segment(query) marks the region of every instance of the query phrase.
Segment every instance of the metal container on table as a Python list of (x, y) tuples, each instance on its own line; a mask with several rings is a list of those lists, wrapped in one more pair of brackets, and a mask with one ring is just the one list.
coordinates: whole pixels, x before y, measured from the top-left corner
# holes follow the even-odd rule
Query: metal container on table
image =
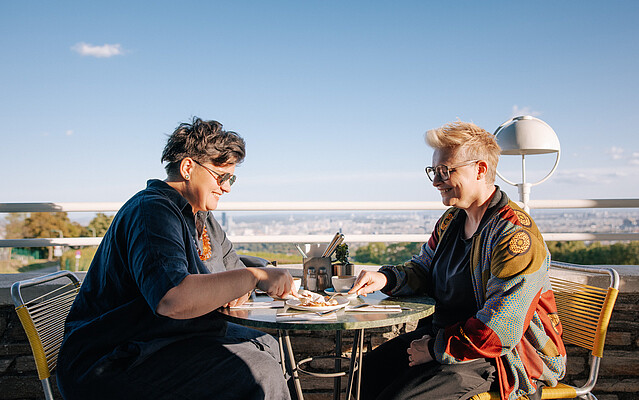
[(354, 275), (354, 265), (351, 263), (344, 264), (342, 263), (337, 263), (332, 265), (332, 274), (333, 276)]

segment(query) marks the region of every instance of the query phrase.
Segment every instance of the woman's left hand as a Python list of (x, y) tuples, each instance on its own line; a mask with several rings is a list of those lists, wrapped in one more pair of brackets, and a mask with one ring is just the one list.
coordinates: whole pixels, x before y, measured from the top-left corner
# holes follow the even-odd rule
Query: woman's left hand
[(228, 303), (223, 306), (225, 307), (231, 307), (243, 305), (248, 299), (250, 297), (250, 293), (248, 293), (236, 299), (231, 301)]
[(409, 357), (409, 366), (413, 366), (429, 362), (433, 360), (430, 354), (428, 347), (428, 343), (432, 338), (428, 335), (424, 335), (421, 339), (413, 340), (410, 346), (407, 350)]

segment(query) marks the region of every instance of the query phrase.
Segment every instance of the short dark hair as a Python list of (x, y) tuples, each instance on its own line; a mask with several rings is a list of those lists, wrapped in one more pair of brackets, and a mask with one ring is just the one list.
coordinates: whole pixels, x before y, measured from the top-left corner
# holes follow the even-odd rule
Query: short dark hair
[(215, 120), (206, 121), (194, 116), (191, 123), (181, 123), (169, 137), (166, 145), (163, 151), (161, 161), (167, 163), (165, 169), (168, 175), (172, 175), (178, 171), (180, 163), (184, 158), (189, 157), (199, 162), (210, 162), (217, 166), (241, 163), (245, 157), (245, 141), (235, 132), (223, 130), (223, 125)]

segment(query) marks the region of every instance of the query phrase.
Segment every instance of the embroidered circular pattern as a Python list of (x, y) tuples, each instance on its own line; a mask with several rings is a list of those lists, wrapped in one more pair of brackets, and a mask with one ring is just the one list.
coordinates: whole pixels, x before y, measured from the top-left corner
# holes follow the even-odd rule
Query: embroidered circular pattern
[(451, 213), (449, 213), (442, 222), (440, 226), (440, 228), (442, 232), (446, 230), (448, 227), (453, 218), (453, 214)]
[(508, 250), (512, 256), (520, 255), (526, 253), (530, 249), (531, 243), (530, 235), (525, 231), (519, 231), (512, 236), (509, 242), (508, 246)]
[(514, 211), (519, 220), (519, 221), (522, 225), (526, 227), (530, 227), (532, 224), (532, 223), (529, 216), (523, 212), (515, 210), (516, 211)]

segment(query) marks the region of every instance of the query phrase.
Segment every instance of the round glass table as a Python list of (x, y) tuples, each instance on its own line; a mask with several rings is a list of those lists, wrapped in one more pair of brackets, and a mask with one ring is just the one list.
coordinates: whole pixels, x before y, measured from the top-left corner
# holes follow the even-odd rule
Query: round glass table
[[(296, 311), (281, 302), (274, 302), (277, 308), (267, 308), (273, 300), (267, 296), (255, 296), (253, 304), (247, 303), (245, 307), (220, 309), (220, 313), (227, 321), (249, 327), (277, 329), (280, 348), (283, 369), (287, 367), (294, 381), (298, 398), (303, 399), (299, 373), (323, 377), (332, 377), (334, 381), (334, 399), (340, 399), (341, 376), (348, 376), (346, 399), (349, 399), (354, 388), (354, 399), (359, 399), (365, 329), (384, 327), (411, 322), (427, 317), (434, 312), (434, 300), (428, 297), (389, 297), (379, 292), (374, 292), (365, 297), (360, 296), (350, 301), (348, 307), (337, 310), (334, 317), (324, 319), (302, 320), (284, 320), (280, 317), (294, 313), (306, 314), (308, 311)], [(335, 373), (325, 374), (310, 372), (301, 367), (311, 359), (302, 360), (298, 363), (295, 361), (289, 334), (291, 330), (306, 331), (325, 331), (330, 330), (336, 332), (335, 361)], [(341, 333), (350, 330), (355, 331), (352, 351), (347, 372), (341, 372), (342, 351)], [(363, 308), (349, 310), (353, 307), (365, 303), (370, 305), (365, 312)], [(381, 307), (391, 307), (386, 310)]]

